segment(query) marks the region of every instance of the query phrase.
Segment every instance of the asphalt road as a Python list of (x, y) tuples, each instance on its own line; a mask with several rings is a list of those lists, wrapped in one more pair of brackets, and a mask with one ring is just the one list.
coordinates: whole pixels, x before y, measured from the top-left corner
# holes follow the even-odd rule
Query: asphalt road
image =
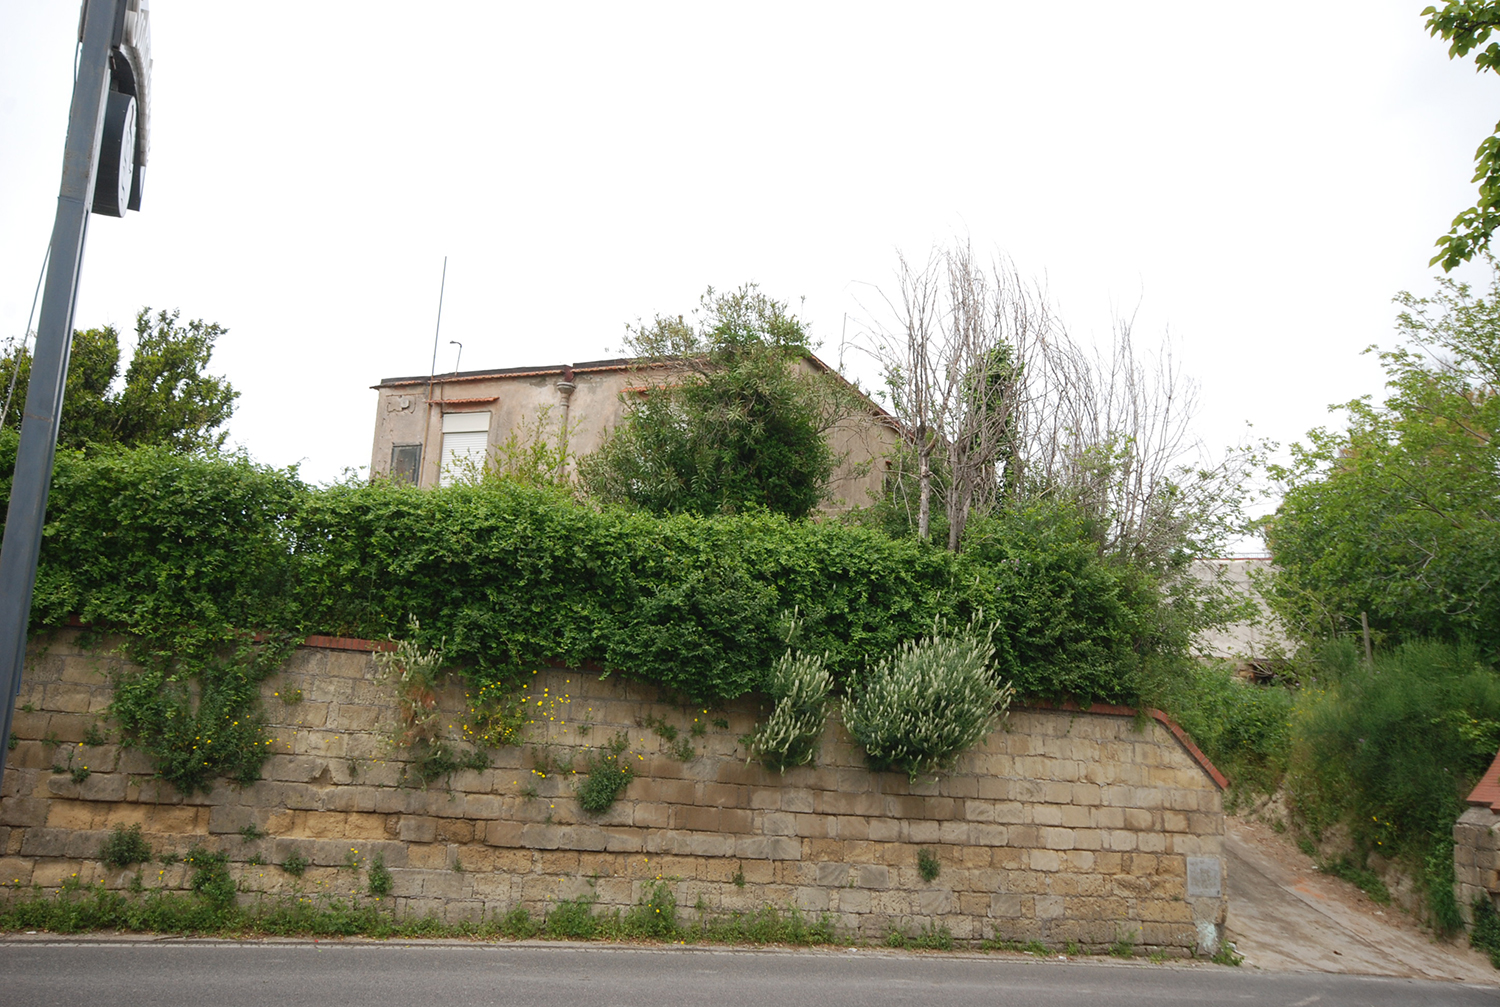
[(653, 1007), (754, 1005), (840, 1007), (881, 1007), (885, 1005), (1122, 1005), (1231, 1004), (1303, 1007), (1500, 1004), (1497, 987), (1366, 976), (1261, 972), (1206, 965), (1180, 967), (1104, 961), (1064, 962), (993, 956), (919, 955), (870, 950), (766, 951), (559, 945), (402, 943), (371, 944), (190, 941), (73, 942), (12, 940), (0, 942), (0, 1005), (120, 1005), (330, 1007), (337, 1005), (423, 1007), (606, 1005)]

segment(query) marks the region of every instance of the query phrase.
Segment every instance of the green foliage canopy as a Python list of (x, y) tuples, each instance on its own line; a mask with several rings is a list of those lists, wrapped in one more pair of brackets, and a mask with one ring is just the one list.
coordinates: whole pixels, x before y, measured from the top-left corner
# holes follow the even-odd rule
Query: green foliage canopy
[(1387, 398), (1380, 405), (1363, 398), (1346, 404), (1347, 429), (1311, 431), (1308, 445), (1294, 445), (1292, 465), (1275, 470), (1285, 485), (1283, 503), (1267, 526), (1267, 539), (1280, 570), (1273, 593), (1284, 615), (1301, 631), (1319, 638), (1352, 630), (1365, 610), (1375, 631), (1395, 641), (1426, 638), (1475, 640), (1492, 660), (1500, 651), (1500, 526), (1496, 522), (1500, 483), (1500, 277), (1498, 272), (1483, 295), (1445, 277), (1431, 299), (1402, 294), (1398, 328), (1407, 344), (1379, 355), (1387, 376)]
[(837, 461), (824, 435), (847, 407), (848, 394), (839, 379), (802, 367), (809, 348), (804, 325), (781, 303), (749, 285), (727, 296), (710, 290), (703, 297), (697, 325), (663, 316), (628, 331), (626, 347), (643, 357), (642, 374), (649, 379), (666, 363), (668, 379), (650, 384), (603, 446), (581, 464), (582, 481), (590, 494), (599, 500), (626, 504), (655, 513), (719, 514), (761, 509), (795, 518), (807, 517), (823, 498)]
[[(165, 445), (182, 452), (221, 447), (228, 433), (220, 429), (231, 417), (238, 394), (226, 380), (206, 373), (215, 342), (226, 330), (216, 324), (195, 320), (179, 325), (179, 312), (158, 311), (155, 316), (145, 307), (136, 317), (136, 346), (121, 387), (116, 390), (121, 358), (118, 333), (112, 326), (74, 332), (58, 445), (63, 448), (80, 448), (90, 444)], [(32, 357), (26, 348), (13, 345), (0, 359), (0, 387), (9, 388), (13, 376), (16, 386), (2, 425), (19, 430), (29, 378)]]
[[(1494, 231), (1500, 224), (1500, 123), (1494, 133), (1481, 143), (1475, 154), (1475, 174), (1472, 181), (1479, 186), (1477, 204), (1462, 211), (1453, 221), (1450, 232), (1436, 241), (1439, 251), (1430, 262), (1449, 272), (1459, 264), (1487, 251)], [(1440, 7), (1430, 6), (1421, 11), (1431, 35), (1449, 42), (1449, 57), (1457, 59), (1473, 54), (1477, 72), (1500, 70), (1500, 43), (1490, 40), (1500, 21), (1500, 3), (1495, 0), (1449, 0)]]

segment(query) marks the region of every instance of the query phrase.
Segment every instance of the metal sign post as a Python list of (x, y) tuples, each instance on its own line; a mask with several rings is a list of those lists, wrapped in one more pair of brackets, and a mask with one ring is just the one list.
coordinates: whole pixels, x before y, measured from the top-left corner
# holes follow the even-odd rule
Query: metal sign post
[[(144, 127), (150, 66), (147, 0), (83, 0), (80, 30), (80, 50), (65, 146), (61, 185), (14, 474), (0, 554), (0, 702), (4, 702), (0, 741), (8, 741), (24, 663), (30, 611), (69, 362), (77, 288), (90, 210), (122, 217), (127, 207), (138, 208), (147, 144)], [(9, 745), (0, 743), (0, 775)], [(109, 157), (101, 167), (101, 150)]]

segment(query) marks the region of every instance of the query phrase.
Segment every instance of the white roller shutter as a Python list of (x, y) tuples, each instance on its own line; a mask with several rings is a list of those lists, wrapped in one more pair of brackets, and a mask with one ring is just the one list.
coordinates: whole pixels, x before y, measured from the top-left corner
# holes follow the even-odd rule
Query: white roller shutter
[(477, 473), (485, 460), (487, 448), (490, 412), (446, 413), (443, 417), (443, 436), (439, 485), (447, 485), (471, 472)]

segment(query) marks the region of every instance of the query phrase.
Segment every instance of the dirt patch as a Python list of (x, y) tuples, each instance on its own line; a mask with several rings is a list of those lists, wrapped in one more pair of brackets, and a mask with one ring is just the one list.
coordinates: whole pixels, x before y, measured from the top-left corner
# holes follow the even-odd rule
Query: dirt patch
[(1227, 924), (1228, 938), (1245, 958), (1245, 965), (1269, 970), (1367, 974), (1439, 980), (1456, 980), (1500, 985), (1500, 974), (1486, 958), (1468, 947), (1466, 939), (1438, 942), (1406, 913), (1393, 906), (1382, 907), (1352, 885), (1319, 872), (1313, 861), (1283, 836), (1259, 823), (1227, 816), (1225, 846), (1229, 903)]

